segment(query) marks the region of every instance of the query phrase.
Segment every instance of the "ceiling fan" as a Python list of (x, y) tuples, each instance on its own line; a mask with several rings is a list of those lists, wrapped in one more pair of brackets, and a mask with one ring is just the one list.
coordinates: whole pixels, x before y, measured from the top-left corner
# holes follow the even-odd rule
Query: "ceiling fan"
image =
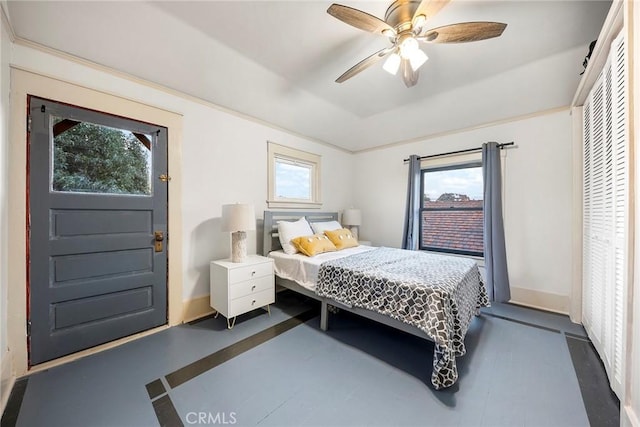
[(420, 49), (419, 42), (432, 43), (457, 43), (477, 41), (498, 37), (502, 34), (507, 24), (496, 22), (463, 22), (430, 29), (425, 28), (426, 22), (440, 11), (450, 0), (396, 0), (388, 7), (383, 20), (360, 10), (333, 3), (326, 12), (342, 21), (359, 29), (388, 37), (392, 45), (382, 49), (361, 61), (336, 79), (336, 83), (341, 83), (388, 56), (383, 66), (385, 70), (395, 75), (400, 71), (402, 79), (407, 87), (414, 86), (418, 80), (418, 70), (428, 59), (427, 55)]

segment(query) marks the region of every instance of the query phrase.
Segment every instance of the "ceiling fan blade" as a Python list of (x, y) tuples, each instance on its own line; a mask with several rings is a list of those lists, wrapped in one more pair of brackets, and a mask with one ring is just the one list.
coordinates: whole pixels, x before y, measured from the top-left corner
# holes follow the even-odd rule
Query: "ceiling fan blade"
[(458, 23), (431, 29), (426, 31), (424, 35), (417, 38), (417, 40), (434, 43), (460, 43), (478, 41), (498, 37), (502, 34), (507, 24), (496, 22), (467, 22), (463, 23)]
[(337, 4), (333, 4), (327, 9), (327, 13), (344, 22), (352, 26), (369, 32), (381, 34), (383, 30), (391, 30), (395, 35), (395, 31), (392, 27), (382, 20), (374, 16), (360, 10), (346, 6)]
[(403, 81), (407, 88), (411, 87), (417, 84), (418, 79), (419, 75), (419, 70), (413, 70), (408, 59), (402, 59), (401, 66), (400, 70)]
[(336, 79), (336, 83), (341, 83), (345, 81), (359, 73), (380, 60), (392, 52), (395, 48), (394, 46), (382, 49), (366, 58), (348, 70)]
[(431, 18), (435, 15), (445, 6), (451, 1), (449, 0), (422, 0), (422, 1), (416, 10), (414, 14), (414, 18), (420, 15), (424, 15), (427, 20)]

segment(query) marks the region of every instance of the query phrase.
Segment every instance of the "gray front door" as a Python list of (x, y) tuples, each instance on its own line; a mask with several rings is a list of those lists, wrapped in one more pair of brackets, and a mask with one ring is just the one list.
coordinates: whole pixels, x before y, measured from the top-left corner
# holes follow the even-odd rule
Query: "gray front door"
[(29, 362), (33, 365), (167, 323), (167, 182), (158, 178), (167, 172), (167, 129), (153, 125), (30, 96), (29, 169), (29, 255)]

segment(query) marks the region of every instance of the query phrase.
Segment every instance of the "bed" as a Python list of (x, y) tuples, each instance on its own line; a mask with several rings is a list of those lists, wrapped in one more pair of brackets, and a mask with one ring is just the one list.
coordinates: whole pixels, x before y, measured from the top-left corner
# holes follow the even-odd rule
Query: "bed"
[(489, 305), (486, 291), (476, 262), (467, 258), (388, 248), (378, 248), (359, 246), (309, 257), (301, 254), (286, 254), (282, 252), (278, 231), (278, 221), (295, 221), (303, 216), (311, 223), (338, 220), (338, 214), (334, 212), (288, 212), (264, 211), (264, 255), (273, 258), (276, 272), (276, 283), (281, 286), (320, 301), (321, 305), (320, 328), (327, 331), (329, 318), (329, 307), (336, 307), (376, 321), (414, 335), (434, 342), (433, 369), (431, 381), (435, 389), (450, 387), (458, 380), (456, 358), (465, 354), (464, 337), (471, 321), (481, 307)]

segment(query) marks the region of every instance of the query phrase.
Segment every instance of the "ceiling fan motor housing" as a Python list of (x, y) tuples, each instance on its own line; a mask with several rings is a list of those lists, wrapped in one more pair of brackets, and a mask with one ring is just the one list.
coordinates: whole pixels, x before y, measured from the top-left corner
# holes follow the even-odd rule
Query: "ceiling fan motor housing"
[(395, 0), (387, 9), (385, 16), (385, 22), (395, 29), (398, 34), (411, 29), (412, 23), (412, 19), (421, 1), (415, 0)]

